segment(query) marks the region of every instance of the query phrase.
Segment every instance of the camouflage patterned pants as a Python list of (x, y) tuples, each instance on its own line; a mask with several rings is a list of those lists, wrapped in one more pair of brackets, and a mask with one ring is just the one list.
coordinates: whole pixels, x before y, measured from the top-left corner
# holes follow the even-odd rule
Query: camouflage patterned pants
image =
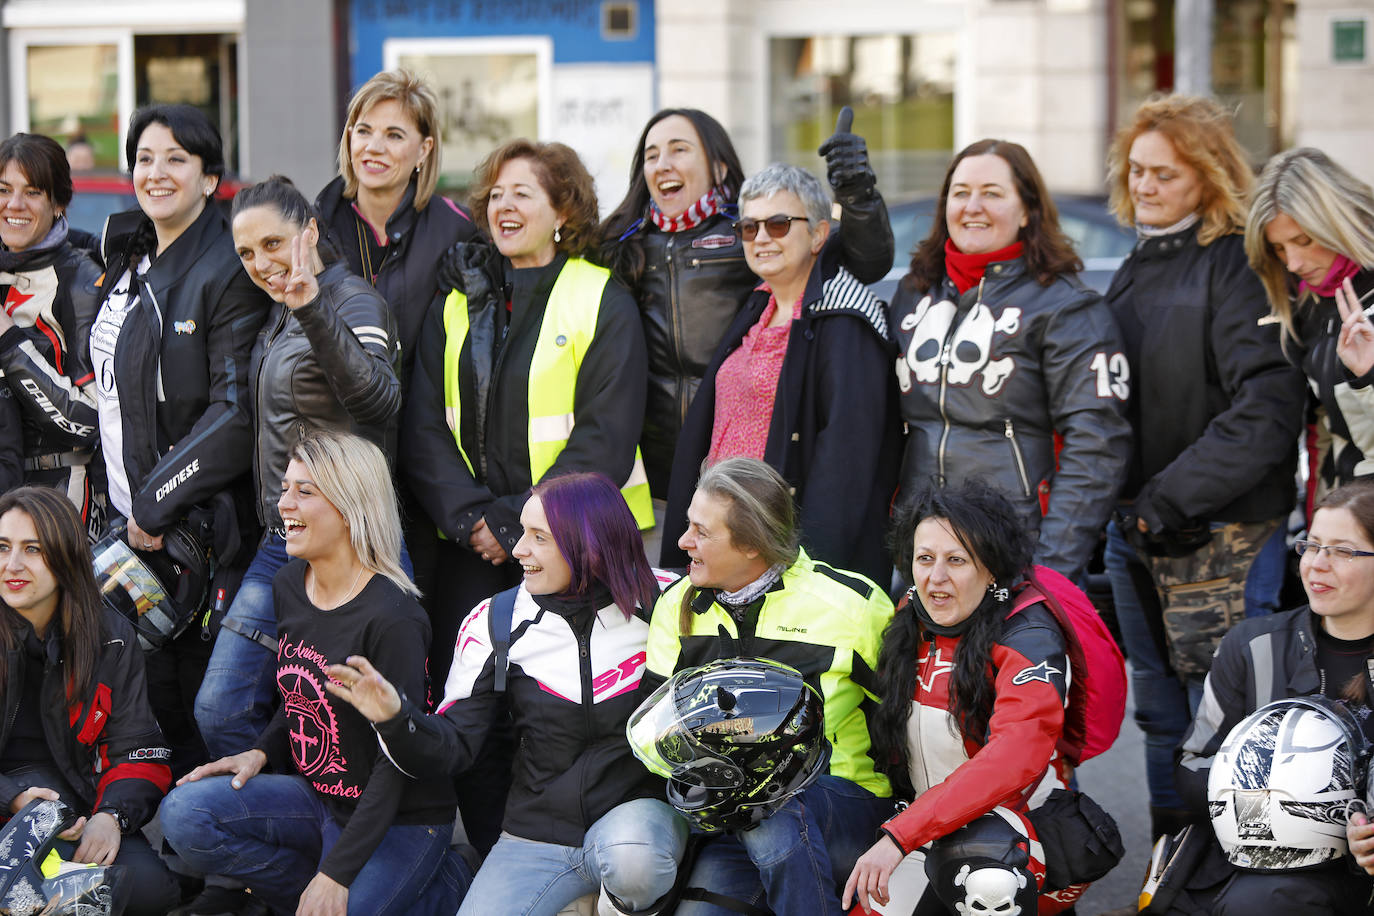
[(1159, 594), (1171, 665), (1180, 677), (1202, 679), (1210, 669), (1213, 654), (1226, 632), (1245, 615), (1245, 589), (1248, 572), (1260, 550), (1282, 523), (1282, 518), (1264, 522), (1226, 524), (1213, 530), (1211, 542), (1194, 553), (1180, 558), (1143, 556)]

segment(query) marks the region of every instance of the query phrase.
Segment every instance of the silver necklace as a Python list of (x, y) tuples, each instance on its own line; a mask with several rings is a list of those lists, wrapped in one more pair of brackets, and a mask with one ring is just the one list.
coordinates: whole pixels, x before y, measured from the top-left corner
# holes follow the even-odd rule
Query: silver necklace
[[(310, 595), (310, 588), (307, 584), (307, 595), (315, 606), (323, 610), (332, 610), (345, 603), (352, 594), (366, 568), (360, 564), (359, 569), (354, 579), (349, 588), (338, 602), (327, 608), (320, 603), (315, 596)], [(315, 577), (317, 585), (317, 577)]]

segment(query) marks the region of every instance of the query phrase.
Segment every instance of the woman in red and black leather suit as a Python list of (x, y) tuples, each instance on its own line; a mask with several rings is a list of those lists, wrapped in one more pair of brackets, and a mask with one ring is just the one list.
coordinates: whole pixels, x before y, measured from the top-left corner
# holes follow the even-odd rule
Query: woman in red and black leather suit
[(892, 538), (899, 568), (911, 569), (914, 584), (885, 634), (878, 668), (883, 698), (873, 721), (874, 757), (886, 769), (898, 793), (915, 800), (881, 826), (883, 837), (859, 859), (845, 888), (845, 906), (852, 894), (863, 908), (883, 903), (882, 913), (907, 915), (923, 897), (935, 898), (952, 912), (977, 890), (1002, 887), (1023, 913), (1054, 914), (1070, 907), (1087, 885), (1079, 884), (1044, 895), (1047, 857), (1027, 816), (1055, 789), (1066, 787), (1071, 772), (1058, 750), (1064, 732), (1069, 660), (1064, 633), (1048, 608), (1041, 602), (1012, 613), (1011, 597), (1031, 560), (1035, 542), (1008, 499), (999, 491), (975, 482), (949, 488), (926, 487), (898, 510)]

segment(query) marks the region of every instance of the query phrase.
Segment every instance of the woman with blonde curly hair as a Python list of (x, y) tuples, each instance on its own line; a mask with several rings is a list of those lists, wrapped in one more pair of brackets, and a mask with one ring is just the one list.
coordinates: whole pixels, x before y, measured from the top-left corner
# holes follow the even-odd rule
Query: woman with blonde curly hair
[(1196, 707), (1214, 649), (1233, 621), (1275, 610), (1284, 564), (1284, 519), (1294, 503), (1295, 446), (1304, 415), (1301, 376), (1285, 361), (1275, 327), (1260, 322), (1267, 311), (1263, 287), (1247, 263), (1241, 231), (1252, 175), (1226, 112), (1211, 99), (1171, 95), (1143, 103), (1116, 136), (1109, 155), (1111, 204), (1119, 220), (1137, 229), (1138, 244), (1114, 277), (1105, 298), (1122, 328), (1132, 384), (1128, 412), (1136, 437), (1117, 522), (1109, 527), (1107, 567), (1134, 679), (1138, 721), (1146, 736), (1147, 771), (1155, 833), (1171, 831), (1187, 816), (1173, 783), (1173, 753)]
[(1257, 184), (1246, 224), (1246, 248), (1251, 265), (1265, 286), (1272, 311), (1282, 325), (1287, 356), (1304, 371), (1323, 408), (1323, 421), (1331, 441), (1320, 466), (1323, 485), (1331, 487), (1374, 473), (1374, 377), (1374, 330), (1365, 310), (1374, 304), (1374, 190), (1317, 149), (1299, 147), (1270, 159)]
[[(575, 152), (561, 143), (537, 143), (521, 139), (504, 144), (478, 165), (471, 202), (485, 238), (455, 247), (440, 270), (447, 296), (430, 309), (420, 341), (402, 432), (403, 471), (441, 533), (429, 671), (436, 677), (449, 669), (460, 622), (480, 600), (521, 582), (522, 564), (510, 559), (523, 531), (519, 515), (533, 485), (573, 471), (601, 471), (621, 487), (640, 527), (653, 525), (648, 489), (638, 451), (647, 380), (645, 343), (634, 298), (605, 269), (585, 259), (596, 246), (597, 206), (593, 181)], [(470, 770), (460, 785), (460, 804), (468, 834), (479, 848), (494, 842), (499, 831), (502, 793), (485, 789), (468, 796), (478, 784)]]

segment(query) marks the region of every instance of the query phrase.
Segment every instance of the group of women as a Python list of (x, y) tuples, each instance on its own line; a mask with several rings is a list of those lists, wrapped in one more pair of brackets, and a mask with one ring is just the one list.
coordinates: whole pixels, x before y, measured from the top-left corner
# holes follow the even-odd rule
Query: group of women
[[(139, 210), (110, 217), (100, 264), (66, 238), (71, 175), (57, 143), (22, 133), (0, 144), (0, 481), (38, 533), (7, 534), (6, 647), (20, 714), (0, 737), (6, 795), (14, 771), (45, 757), (22, 655), (76, 651), (120, 627), (92, 612), (52, 630), (52, 602), (87, 588), (53, 525), (73, 523), (93, 535), (121, 526), (135, 551), (159, 551), (173, 529), (190, 531), (213, 564), (212, 597), (178, 638), (145, 658), (155, 729), (143, 733), (182, 784), (163, 808), (166, 834), (186, 861), (245, 883), (274, 910), (452, 913), (472, 874), (444, 831), (454, 797), (486, 862), (463, 907), (473, 913), (528, 892), (527, 912), (551, 912), (598, 885), (621, 910), (644, 910), (671, 891), (687, 839), (655, 780), (628, 759), (623, 724), (655, 678), (640, 676), (651, 616), (670, 615), (685, 650), (707, 605), (658, 593), (672, 580), (648, 568), (636, 532), (662, 524), (664, 567), (686, 567), (720, 613), (747, 628), (800, 557), (881, 596), (897, 555), (916, 585), (854, 693), (883, 701), (873, 737), (892, 783), (934, 800), (1013, 741), (1008, 719), (1028, 701), (982, 675), (999, 657), (1055, 664), (1057, 624), (1004, 607), (1032, 563), (1080, 577), (1107, 523), (1107, 565), (1134, 677), (1157, 833), (1189, 819), (1171, 761), (1200, 699), (1213, 650), (1234, 621), (1276, 608), (1307, 374), (1328, 446), (1317, 466), (1327, 488), (1363, 476), (1370, 448), (1374, 329), (1364, 311), (1374, 264), (1374, 192), (1317, 150), (1276, 156), (1255, 182), (1223, 111), (1206, 99), (1171, 98), (1145, 103), (1114, 141), (1110, 165), (1113, 209), (1141, 238), (1103, 299), (1085, 288), (1053, 202), (1029, 154), (1014, 142), (979, 140), (954, 157), (940, 190), (937, 218), (888, 307), (864, 288), (891, 265), (892, 236), (862, 140), (843, 126), (822, 149), (834, 197), (805, 169), (775, 164), (747, 179), (725, 130), (693, 108), (660, 111), (640, 135), (627, 198), (601, 223), (591, 175), (566, 145), (516, 140), (493, 152), (475, 172), (471, 214), (435, 191), (440, 171), (436, 96), (421, 80), (399, 70), (369, 79), (350, 102), (335, 178), (312, 203), (280, 175), (242, 191), (228, 218), (210, 202), (225, 167), (219, 134), (197, 109), (172, 104), (139, 110), (125, 140)], [(907, 852), (993, 816), (1008, 843), (1032, 829), (1024, 815), (1067, 777), (1048, 739), (1004, 773), (1006, 791), (933, 820), (920, 801), (890, 822), (869, 854), (838, 838), (819, 912), (837, 912), (845, 877), (862, 901), (887, 901), (888, 877)], [(707, 465), (777, 486), (798, 513), (786, 524), (719, 480), (705, 501), (698, 476)], [(924, 708), (947, 709), (962, 738), (952, 749), (908, 743), (905, 720)], [(1035, 705), (1051, 738), (1062, 725), (1065, 685), (1048, 682)], [(38, 525), (40, 492), (60, 489), (74, 515)], [(106, 840), (105, 822), (68, 767), (63, 786)], [(891, 553), (882, 538), (897, 491), (910, 503)], [(152, 809), (111, 803), (119, 832), (137, 831)], [(123, 654), (124, 690), (143, 690), (144, 660)], [(168, 891), (152, 880), (138, 906), (157, 912)], [(886, 778), (845, 778), (885, 802)], [(931, 894), (952, 907), (955, 884), (932, 877)], [(79, 860), (108, 854), (110, 842), (76, 845)], [(1020, 865), (1025, 901), (1045, 878)], [(21, 597), (51, 584), (35, 615)], [(805, 549), (773, 551), (791, 533)]]

